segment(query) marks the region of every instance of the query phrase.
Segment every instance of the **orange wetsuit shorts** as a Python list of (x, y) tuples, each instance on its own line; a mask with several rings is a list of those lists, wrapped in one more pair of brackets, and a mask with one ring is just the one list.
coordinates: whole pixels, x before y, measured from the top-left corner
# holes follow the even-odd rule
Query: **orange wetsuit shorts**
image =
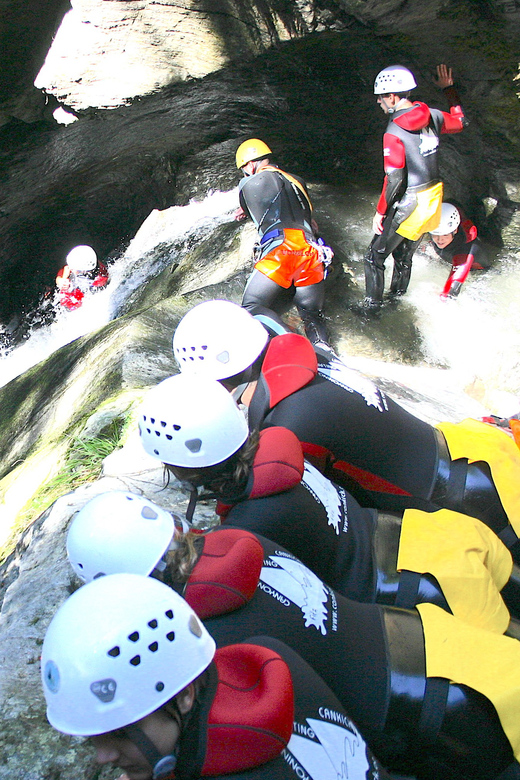
[(255, 264), (255, 268), (282, 287), (288, 289), (293, 283), (296, 287), (316, 284), (324, 279), (324, 267), (317, 249), (309, 244), (302, 230), (290, 229), (284, 229), (284, 242), (273, 249)]

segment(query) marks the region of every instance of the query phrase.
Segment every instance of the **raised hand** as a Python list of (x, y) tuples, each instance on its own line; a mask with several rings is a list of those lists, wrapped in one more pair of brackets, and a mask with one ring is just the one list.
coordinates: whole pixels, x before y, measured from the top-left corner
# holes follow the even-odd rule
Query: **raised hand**
[(440, 64), (436, 66), (437, 75), (434, 80), (440, 90), (453, 85), (452, 68), (444, 64)]

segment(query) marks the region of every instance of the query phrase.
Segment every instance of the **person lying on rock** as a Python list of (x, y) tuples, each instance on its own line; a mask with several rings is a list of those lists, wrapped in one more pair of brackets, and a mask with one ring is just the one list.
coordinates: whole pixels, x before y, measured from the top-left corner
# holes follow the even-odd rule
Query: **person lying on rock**
[(482, 242), (477, 235), (477, 227), (464, 214), (461, 209), (449, 202), (442, 203), (441, 218), (438, 226), (430, 231), (431, 243), (436, 252), (442, 260), (448, 261), (451, 265), (450, 273), (441, 293), (441, 298), (454, 298), (459, 295), (462, 285), (466, 280), (471, 270), (483, 270), (489, 268), (492, 262)]
[(106, 265), (99, 260), (95, 251), (90, 245), (80, 245), (75, 247), (67, 254), (65, 266), (59, 271), (56, 280), (56, 286), (58, 290), (60, 305), (69, 311), (79, 308), (82, 304), (86, 292), (100, 290), (108, 284), (109, 278)]
[[(411, 608), (421, 601), (430, 601), (477, 625), (501, 633), (509, 629), (510, 615), (499, 592), (504, 589), (512, 614), (520, 617), (520, 580), (517, 569), (512, 577), (512, 556), (493, 531), (479, 521), (444, 509), (432, 514), (408, 509), (401, 520), (362, 507), (342, 488), (334, 484), (304, 459), (301, 444), (292, 432), (278, 426), (249, 434), (244, 417), (229, 393), (216, 381), (180, 375), (166, 379), (147, 393), (138, 421), (143, 447), (191, 490), (190, 507), (193, 511), (200, 485), (210, 491), (210, 496), (218, 500), (217, 511), (224, 523), (254, 531), (287, 548), (329, 585), (349, 597), (366, 602), (376, 601)], [(88, 535), (92, 533), (92, 520), (87, 505), (78, 516)], [(94, 549), (101, 547), (94, 538)]]
[[(311, 571), (279, 544), (240, 528), (217, 528), (205, 534), (175, 532), (171, 521), (170, 538), (149, 532), (154, 519), (134, 516), (135, 507), (121, 495), (120, 518), (116, 520), (114, 495), (93, 499), (77, 530), (69, 530), (69, 558), (80, 578), (98, 582), (130, 569), (135, 574), (150, 574), (180, 592), (202, 621), (220, 649), (261, 633), (290, 647), (319, 674), (357, 724), (380, 760), (391, 770), (409, 772), (420, 778), (496, 778), (504, 768), (519, 771), (509, 743), (519, 727), (511, 727), (507, 739), (500, 721), (517, 708), (516, 682), (520, 647), (519, 642), (473, 627), (434, 605), (425, 602), (412, 611), (354, 602), (329, 588)], [(497, 715), (488, 698), (494, 673), (501, 679), (501, 700)], [(110, 543), (107, 550), (101, 528), (113, 525), (119, 533), (109, 530)], [(102, 557), (103, 571), (95, 571)], [(492, 651), (491, 663), (485, 654)]]
[(346, 489), (363, 505), (389, 511), (415, 508), (430, 512), (443, 508), (478, 518), (498, 534), (518, 562), (520, 558), (520, 453), (514, 442), (501, 430), (471, 419), (456, 424), (447, 422), (432, 426), (407, 411), (384, 393), (371, 381), (336, 358), (316, 354), (306, 337), (288, 332), (271, 338), (260, 322), (239, 306), (228, 301), (207, 301), (196, 306), (181, 319), (173, 338), (173, 351), (182, 373), (219, 380), (248, 410), (249, 429), (253, 431), (279, 426), (292, 430), (303, 445), (305, 456), (332, 480)]
[[(112, 764), (124, 770), (123, 780), (197, 780), (203, 778), (246, 780), (335, 780), (341, 776), (354, 780), (377, 780), (388, 776), (367, 747), (366, 742), (337, 699), (316, 672), (290, 647), (260, 632), (244, 641), (219, 647), (187, 602), (165, 584), (142, 574), (112, 574), (93, 581), (73, 593), (54, 615), (44, 638), (41, 661), (42, 683), (47, 705), (47, 719), (61, 733), (91, 738), (100, 765)], [(505, 742), (500, 753), (495, 763), (506, 757), (507, 749)]]
[(290, 292), (303, 322), (306, 333), (311, 342), (321, 349), (330, 350), (328, 331), (323, 315), (325, 294), (324, 283), (327, 265), (332, 261), (333, 251), (318, 237), (318, 227), (312, 215), (313, 209), (305, 182), (299, 177), (285, 172), (270, 162), (271, 149), (261, 139), (247, 139), (236, 150), (236, 165), (244, 175), (239, 188), (240, 208), (236, 216), (240, 218), (251, 217), (258, 231), (259, 241), (255, 254), (255, 267), (243, 293), (242, 306), (254, 313), (265, 313), (277, 319), (288, 300), (286, 291)]

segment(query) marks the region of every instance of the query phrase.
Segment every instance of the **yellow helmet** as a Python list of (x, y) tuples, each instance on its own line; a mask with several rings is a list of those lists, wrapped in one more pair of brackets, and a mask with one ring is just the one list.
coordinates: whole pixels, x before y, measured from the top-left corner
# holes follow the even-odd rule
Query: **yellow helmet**
[(236, 164), (239, 169), (251, 161), (267, 156), (273, 152), (271, 150), (266, 143), (258, 139), (249, 139), (241, 144), (238, 148), (236, 154)]

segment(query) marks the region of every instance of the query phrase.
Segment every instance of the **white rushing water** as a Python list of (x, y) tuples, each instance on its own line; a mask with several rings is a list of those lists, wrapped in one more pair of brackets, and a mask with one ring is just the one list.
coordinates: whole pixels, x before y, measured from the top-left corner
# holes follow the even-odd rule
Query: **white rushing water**
[[(492, 413), (509, 416), (520, 411), (520, 318), (517, 313), (520, 294), (520, 254), (516, 248), (503, 249), (491, 270), (470, 275), (457, 300), (442, 301), (439, 295), (450, 269), (423, 245), (414, 258), (411, 284), (406, 296), (373, 323), (363, 324), (340, 302), (334, 301), (328, 310), (342, 333), (337, 347), (349, 364), (363, 371), (388, 378), (418, 392), (428, 392), (433, 402), (449, 406), (456, 394), (467, 407), (467, 414)], [(238, 199), (236, 189), (228, 192), (211, 192), (204, 200), (151, 213), (125, 251), (110, 267), (110, 282), (105, 290), (87, 296), (81, 308), (69, 313), (56, 306), (56, 318), (52, 323), (32, 330), (27, 340), (0, 358), (0, 387), (74, 339), (98, 329), (119, 315), (132, 293), (176, 260), (173, 245), (188, 240), (193, 243), (208, 236), (217, 225), (232, 220)], [(352, 192), (321, 186), (314, 192), (318, 219), (326, 239), (331, 233), (351, 278), (349, 293), (354, 299), (364, 294), (362, 255), (369, 241), (373, 196), (360, 190)], [(392, 258), (387, 261), (387, 287), (391, 278)], [(432, 418), (431, 410), (424, 410), (424, 417)], [(420, 405), (415, 404), (415, 412), (421, 414)]]
[(226, 192), (210, 192), (204, 200), (191, 202), (185, 206), (172, 207), (163, 211), (154, 210), (145, 221), (124, 253), (109, 267), (110, 281), (106, 288), (95, 293), (87, 293), (80, 309), (68, 312), (55, 300), (55, 320), (49, 324), (33, 328), (28, 337), (23, 343), (0, 356), (0, 386), (3, 386), (66, 344), (103, 326), (116, 317), (132, 293), (174, 261), (171, 253), (151, 251), (160, 245), (167, 245), (190, 238), (195, 240), (203, 238), (219, 224), (230, 220), (232, 212), (238, 205), (237, 190)]

